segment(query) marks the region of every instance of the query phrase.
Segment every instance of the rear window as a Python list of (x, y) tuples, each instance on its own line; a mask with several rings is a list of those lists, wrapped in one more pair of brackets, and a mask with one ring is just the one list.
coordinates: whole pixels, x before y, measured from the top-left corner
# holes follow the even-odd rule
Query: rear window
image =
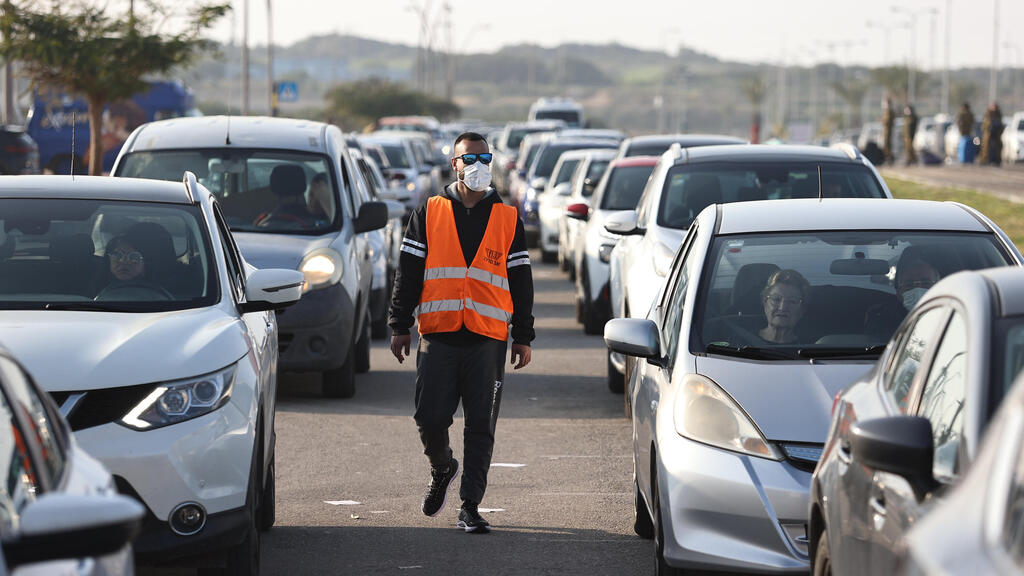
[(534, 116), (534, 120), (560, 120), (565, 121), (567, 125), (577, 127), (581, 125), (581, 115), (578, 111), (570, 110), (542, 110), (536, 112)]
[(821, 196), (827, 198), (885, 198), (884, 191), (874, 174), (868, 167), (857, 164), (813, 163), (807, 162), (780, 164), (718, 162), (676, 166), (670, 169), (665, 180), (657, 221), (660, 226), (685, 230), (702, 210), (709, 205), (744, 201), (801, 198), (815, 198), (819, 196), (819, 165), (821, 170)]
[(119, 168), (117, 176), (180, 181), (185, 170), (194, 171), (198, 180), (218, 198), (227, 222), (233, 231), (319, 235), (341, 227), (339, 183), (335, 180), (328, 158), (324, 155), (281, 151), (211, 149), (207, 150), (173, 150), (138, 152), (127, 156)]

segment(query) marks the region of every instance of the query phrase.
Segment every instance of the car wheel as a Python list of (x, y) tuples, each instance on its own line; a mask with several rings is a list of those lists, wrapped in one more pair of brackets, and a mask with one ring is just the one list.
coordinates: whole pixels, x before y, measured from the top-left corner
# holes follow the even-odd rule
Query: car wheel
[(603, 333), (604, 323), (595, 310), (595, 306), (585, 297), (583, 304), (583, 322), (584, 332), (589, 335), (599, 335)]
[(644, 539), (652, 539), (654, 536), (654, 525), (649, 513), (643, 500), (636, 478), (634, 478), (634, 532), (640, 537)]
[(354, 368), (356, 373), (364, 373), (370, 370), (370, 361), (371, 320), (368, 312), (364, 322), (363, 332), (356, 344), (355, 349), (355, 364)]
[(823, 532), (819, 537), (812, 574), (815, 576), (831, 576), (831, 561), (828, 541), (827, 532)]
[[(243, 542), (226, 550), (226, 566), (224, 570), (218, 569), (208, 574), (227, 574), (233, 576), (254, 576), (260, 573), (260, 533), (257, 525), (259, 521), (258, 496), (257, 488), (258, 478), (258, 469), (257, 460), (254, 459), (250, 475), (247, 498), (248, 513), (249, 521), (245, 529), (246, 533)], [(205, 573), (201, 570), (200, 575)]]
[(560, 241), (559, 248), (557, 252), (557, 258), (560, 271), (568, 272), (570, 267), (569, 260), (564, 249), (564, 242)]
[(322, 392), (325, 397), (334, 398), (351, 398), (355, 392), (355, 378), (354, 361), (355, 351), (354, 347), (350, 347), (345, 363), (341, 367), (322, 372)]
[(661, 510), (658, 484), (656, 476), (652, 474), (652, 505), (655, 515), (655, 521), (653, 530), (656, 558), (656, 568), (655, 572), (656, 576), (682, 576), (682, 571), (666, 563), (664, 556), (664, 541), (663, 518)]
[(618, 371), (612, 362), (611, 357), (611, 352), (607, 351), (607, 382), (609, 390), (613, 393), (620, 394), (624, 392), (624, 375)]
[(542, 262), (547, 263), (555, 263), (557, 260), (557, 252), (550, 251), (544, 250), (542, 247), (541, 252)]
[(258, 529), (261, 531), (268, 531), (274, 524), (276, 520), (276, 495), (275, 462), (276, 456), (272, 457), (267, 470), (267, 476), (263, 488), (258, 517)]

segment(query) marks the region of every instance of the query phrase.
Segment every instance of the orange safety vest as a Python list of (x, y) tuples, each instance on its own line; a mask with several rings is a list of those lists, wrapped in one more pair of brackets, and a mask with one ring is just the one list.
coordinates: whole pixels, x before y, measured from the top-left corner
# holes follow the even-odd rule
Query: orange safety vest
[(467, 267), (455, 223), (452, 201), (442, 196), (434, 196), (428, 200), (426, 214), (427, 251), (423, 287), (417, 312), (420, 334), (458, 331), (463, 325), (473, 332), (501, 341), (506, 341), (513, 307), (507, 276), (507, 257), (515, 234), (517, 219), (516, 208), (499, 203), (493, 205), (485, 233), (472, 263)]

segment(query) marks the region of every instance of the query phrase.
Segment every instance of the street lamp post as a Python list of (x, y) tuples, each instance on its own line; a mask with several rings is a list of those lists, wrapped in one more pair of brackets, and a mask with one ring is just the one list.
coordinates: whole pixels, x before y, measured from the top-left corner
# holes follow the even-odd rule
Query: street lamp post
[(276, 96), (275, 92), (273, 68), (273, 55), (272, 0), (266, 0), (267, 24), (267, 62), (266, 66), (267, 74), (267, 93), (268, 115), (273, 116), (277, 116), (277, 107), (275, 104)]
[(892, 6), (891, 11), (896, 14), (900, 14), (905, 15), (908, 19), (907, 25), (910, 29), (910, 48), (908, 56), (908, 103), (913, 103), (916, 99), (916, 78), (915, 74), (916, 66), (916, 23), (919, 16), (932, 14), (933, 15), (937, 13), (937, 9), (933, 8), (925, 8), (916, 10), (907, 8), (900, 6)]
[(992, 63), (990, 70), (989, 95), (989, 102), (996, 102), (998, 97), (998, 46), (999, 48), (998, 33), (999, 28), (998, 24), (999, 0), (993, 0), (993, 29), (992, 36), (993, 40)]

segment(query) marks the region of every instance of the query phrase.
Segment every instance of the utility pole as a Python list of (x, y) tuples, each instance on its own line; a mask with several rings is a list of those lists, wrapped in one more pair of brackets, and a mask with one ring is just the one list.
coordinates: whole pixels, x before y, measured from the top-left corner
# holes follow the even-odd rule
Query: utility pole
[(999, 0), (993, 0), (993, 27), (992, 38), (993, 42), (992, 63), (990, 70), (989, 95), (989, 103), (996, 102), (998, 98), (998, 49), (999, 45), (998, 34), (999, 28), (998, 24)]
[(951, 16), (952, 0), (946, 0), (945, 17), (945, 36), (944, 67), (942, 81), (940, 111), (948, 114), (950, 111), (950, 58), (951, 33)]
[(273, 55), (272, 0), (266, 0), (267, 24), (267, 62), (266, 66), (267, 72), (267, 86), (268, 114), (271, 116), (277, 116), (276, 96), (273, 68)]
[(248, 0), (243, 0), (242, 20), (243, 18), (241, 55), (242, 91), (241, 115), (245, 116), (249, 114), (249, 66), (248, 43)]

